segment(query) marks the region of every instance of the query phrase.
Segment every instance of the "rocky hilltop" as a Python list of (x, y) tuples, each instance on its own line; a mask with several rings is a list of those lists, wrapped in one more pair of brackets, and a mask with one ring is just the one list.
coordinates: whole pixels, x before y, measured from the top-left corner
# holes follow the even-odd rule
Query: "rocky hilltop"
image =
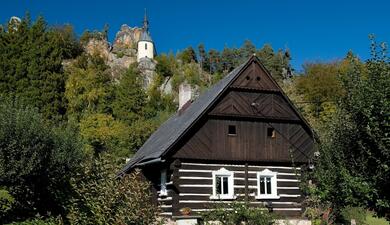
[(143, 29), (141, 28), (136, 27), (132, 28), (125, 24), (123, 25), (122, 25), (120, 30), (117, 33), (115, 39), (113, 43), (113, 51), (121, 51), (124, 49), (136, 49), (137, 47), (137, 43), (139, 40), (141, 36)]
[[(137, 44), (141, 36), (142, 32), (142, 28), (134, 27), (130, 27), (127, 25), (125, 23), (117, 33), (112, 45), (104, 38), (99, 38), (99, 34), (97, 37), (92, 37), (85, 43), (84, 48), (87, 53), (92, 54), (97, 54), (101, 56), (112, 69), (112, 75), (115, 79), (120, 71), (129, 67), (129, 66), (137, 61)], [(146, 60), (141, 63), (139, 68), (145, 76), (145, 86), (148, 87), (154, 75), (154, 71), (156, 63), (154, 60)]]

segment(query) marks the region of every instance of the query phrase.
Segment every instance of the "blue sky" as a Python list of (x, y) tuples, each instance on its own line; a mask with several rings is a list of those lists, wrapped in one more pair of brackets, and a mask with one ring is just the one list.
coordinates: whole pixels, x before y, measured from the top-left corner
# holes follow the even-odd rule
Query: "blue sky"
[(96, 29), (101, 30), (107, 22), (110, 26), (109, 36), (111, 41), (122, 24), (126, 23), (131, 26), (141, 26), (145, 7), (147, 8), (150, 20), (151, 33), (159, 53), (171, 51), (175, 52), (191, 45), (195, 48), (200, 42), (204, 43), (207, 49), (213, 48), (221, 50), (226, 45), (230, 47), (240, 47), (245, 39), (250, 39), (258, 48), (267, 43), (271, 44), (274, 49), (289, 48), (293, 56), (292, 65), (299, 70), (304, 62), (321, 61), (331, 61), (344, 57), (347, 51), (351, 50), (363, 59), (367, 59), (369, 55), (369, 45), (368, 34), (375, 34), (378, 41), (390, 42), (390, 1), (383, 0), (357, 1), (343, 1), (339, 0), (315, 1), (270, 0), (266, 1), (244, 0), (236, 0), (213, 1), (202, 0), (186, 1), (182, 0), (172, 1), (154, 0), (146, 1), (114, 0), (108, 1), (96, 0), (92, 1), (72, 0), (9, 0), (1, 2), (0, 13), (0, 22), (5, 23), (12, 15), (23, 17), (27, 10), (34, 19), (38, 15), (43, 15), (50, 25), (69, 23), (75, 27), (75, 31), (80, 34), (86, 29), (92, 30)]

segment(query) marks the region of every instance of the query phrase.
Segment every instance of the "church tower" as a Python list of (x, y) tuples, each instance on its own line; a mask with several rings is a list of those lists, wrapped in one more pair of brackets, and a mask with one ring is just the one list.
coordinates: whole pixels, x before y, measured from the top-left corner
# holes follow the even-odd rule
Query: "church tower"
[(152, 59), (154, 58), (155, 49), (154, 44), (151, 38), (149, 31), (149, 22), (147, 17), (146, 10), (145, 11), (145, 12), (143, 24), (143, 30), (140, 39), (139, 38), (137, 49), (138, 47), (137, 58), (137, 62), (139, 62), (143, 59), (145, 58)]

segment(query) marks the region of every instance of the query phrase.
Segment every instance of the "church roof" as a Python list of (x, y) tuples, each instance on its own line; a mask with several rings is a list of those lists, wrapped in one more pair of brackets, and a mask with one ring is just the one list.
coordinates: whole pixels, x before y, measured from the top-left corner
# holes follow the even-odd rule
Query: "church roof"
[(145, 8), (145, 12), (143, 24), (143, 31), (142, 33), (139, 41), (144, 41), (153, 42), (149, 32), (149, 21), (147, 15), (146, 10)]
[(144, 41), (153, 42), (151, 37), (148, 31), (144, 30), (142, 33), (139, 41)]

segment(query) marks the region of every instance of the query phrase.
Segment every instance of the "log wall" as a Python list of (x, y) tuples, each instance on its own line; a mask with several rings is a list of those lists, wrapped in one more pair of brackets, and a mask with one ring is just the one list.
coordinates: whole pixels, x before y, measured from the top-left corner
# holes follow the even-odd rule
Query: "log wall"
[[(204, 211), (209, 210), (217, 203), (223, 202), (228, 203), (233, 200), (217, 200), (209, 199), (213, 192), (212, 181), (212, 172), (223, 168), (234, 172), (234, 193), (236, 197), (236, 201), (243, 202), (247, 199), (250, 205), (255, 207), (260, 206), (264, 207), (264, 204), (268, 204), (273, 212), (288, 217), (298, 217), (302, 214), (303, 210), (302, 204), (303, 198), (302, 192), (299, 188), (301, 173), (300, 167), (286, 166), (256, 165), (248, 165), (242, 164), (236, 165), (230, 164), (210, 163), (182, 162), (173, 167), (171, 166), (172, 171), (168, 188), (168, 196), (158, 198), (162, 212), (161, 215), (170, 216), (180, 215), (179, 209), (186, 207), (191, 208), (194, 215)], [(259, 200), (255, 198), (257, 191), (257, 172), (267, 169), (277, 173), (277, 194), (280, 198), (279, 199)]]

